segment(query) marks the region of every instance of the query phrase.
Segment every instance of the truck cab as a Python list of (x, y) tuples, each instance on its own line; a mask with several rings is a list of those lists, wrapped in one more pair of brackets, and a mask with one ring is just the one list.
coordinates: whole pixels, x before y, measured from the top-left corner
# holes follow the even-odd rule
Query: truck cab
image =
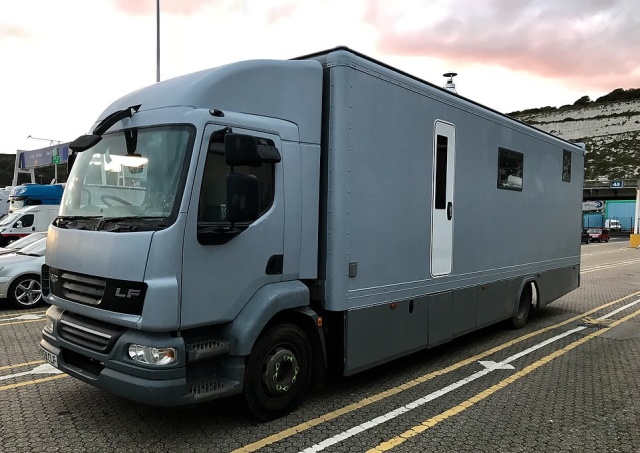
[[(48, 314), (52, 329), (44, 328), (42, 345), (50, 361), (73, 376), (126, 397), (154, 405), (183, 405), (242, 392), (246, 373), (261, 381), (261, 372), (245, 361), (273, 318), (284, 311), (288, 319), (302, 319), (284, 334), (294, 344), (302, 327), (320, 336), (315, 315), (307, 310), (310, 291), (300, 280), (316, 278), (317, 270), (322, 65), (314, 61), (263, 61), (239, 63), (174, 79), (126, 96), (108, 108), (90, 133), (69, 144), (75, 158), (62, 199), (60, 215), (49, 230), (46, 261), (43, 270), (43, 295), (52, 306)], [(270, 403), (253, 403), (262, 414), (279, 414), (302, 394), (297, 390), (277, 399), (287, 384), (268, 390)], [(270, 367), (299, 356), (299, 367), (311, 365), (291, 347), (273, 356)], [(309, 382), (309, 372), (298, 383), (302, 391)], [(250, 385), (258, 393), (265, 386)], [(310, 188), (299, 189), (304, 179)]]
[(61, 200), (64, 189), (64, 184), (58, 184), (44, 185), (32, 183), (28, 183), (12, 188), (9, 197), (9, 205), (8, 212), (10, 213), (14, 211), (28, 206), (47, 205), (59, 205)]

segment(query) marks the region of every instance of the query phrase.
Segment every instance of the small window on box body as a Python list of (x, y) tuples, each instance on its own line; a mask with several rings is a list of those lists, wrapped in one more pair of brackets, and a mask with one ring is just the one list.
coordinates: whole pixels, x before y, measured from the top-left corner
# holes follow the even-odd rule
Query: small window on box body
[(562, 180), (566, 182), (570, 182), (571, 180), (571, 152), (566, 150), (563, 150), (563, 161), (562, 176)]
[(520, 191), (523, 189), (523, 164), (524, 162), (523, 153), (503, 148), (499, 148), (498, 172), (497, 187), (501, 189)]

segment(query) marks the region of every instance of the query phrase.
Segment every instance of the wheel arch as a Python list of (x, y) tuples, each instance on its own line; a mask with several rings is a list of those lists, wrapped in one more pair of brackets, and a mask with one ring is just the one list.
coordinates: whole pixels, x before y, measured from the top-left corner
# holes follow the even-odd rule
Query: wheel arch
[(8, 282), (7, 288), (12, 288), (14, 284), (22, 278), (32, 276), (42, 284), (41, 274), (33, 271), (31, 270), (27, 270), (13, 277), (9, 283)]
[(521, 296), (526, 287), (529, 285), (531, 288), (532, 293), (531, 298), (531, 302), (532, 308), (538, 308), (539, 298), (540, 293), (539, 290), (539, 285), (537, 281), (536, 275), (531, 275), (523, 278), (519, 286), (514, 298), (513, 303), (513, 313), (517, 312)]
[(316, 312), (309, 307), (310, 300), (309, 289), (302, 283), (298, 281), (288, 281), (275, 283), (264, 286), (258, 290), (226, 330), (225, 337), (231, 340), (230, 355), (247, 356), (251, 354), (253, 347), (260, 335), (275, 324), (290, 322), (302, 328), (312, 345), (314, 352), (319, 353), (323, 365), (326, 364), (326, 350), (324, 346), (324, 337), (322, 333), (320, 317)]

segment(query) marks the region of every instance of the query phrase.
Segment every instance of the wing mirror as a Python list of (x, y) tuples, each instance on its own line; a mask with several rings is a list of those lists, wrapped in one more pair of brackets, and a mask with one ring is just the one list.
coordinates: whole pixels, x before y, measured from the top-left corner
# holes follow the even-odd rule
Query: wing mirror
[(277, 163), (281, 161), (280, 153), (272, 140), (260, 138), (254, 136), (234, 133), (227, 133), (224, 137), (225, 156), (226, 164), (232, 167), (237, 166), (259, 167), (264, 163)]

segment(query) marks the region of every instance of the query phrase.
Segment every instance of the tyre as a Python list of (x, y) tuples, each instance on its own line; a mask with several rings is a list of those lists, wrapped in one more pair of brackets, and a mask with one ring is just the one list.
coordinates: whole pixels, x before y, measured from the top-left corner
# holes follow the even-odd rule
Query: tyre
[(31, 275), (25, 275), (18, 278), (9, 286), (8, 299), (9, 304), (16, 308), (20, 308), (24, 309), (37, 307), (43, 304), (40, 276), (35, 274)]
[(312, 350), (310, 342), (304, 331), (299, 327), (293, 324), (281, 324), (270, 328), (259, 337), (247, 362), (243, 394), (248, 409), (254, 416), (263, 421), (271, 420), (285, 415), (293, 410), (300, 402), (308, 389), (312, 374)]
[(532, 300), (532, 294), (531, 283), (527, 283), (524, 287), (521, 293), (517, 311), (515, 315), (511, 318), (511, 326), (515, 329), (519, 329), (525, 326), (529, 316), (531, 310)]

